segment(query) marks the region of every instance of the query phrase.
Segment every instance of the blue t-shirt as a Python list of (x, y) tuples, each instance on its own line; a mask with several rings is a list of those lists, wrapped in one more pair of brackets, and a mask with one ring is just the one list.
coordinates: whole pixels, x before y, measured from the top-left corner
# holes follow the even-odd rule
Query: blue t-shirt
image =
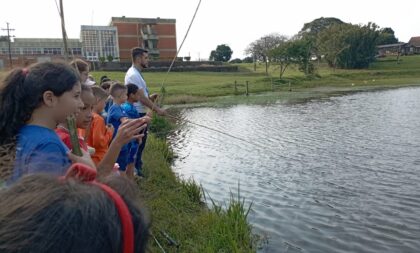
[(113, 138), (114, 138), (121, 123), (121, 118), (128, 117), (128, 116), (121, 106), (116, 104), (113, 104), (109, 109), (106, 122), (108, 123), (106, 124), (112, 124), (114, 128)]
[(67, 154), (69, 150), (59, 138), (55, 132), (55, 131), (48, 128), (34, 125), (25, 125), (19, 130), (16, 157), (13, 174), (8, 183), (13, 183), (21, 177), (26, 174), (38, 173), (42, 172), (57, 175), (64, 175), (71, 164)]
[(130, 119), (135, 119), (140, 118), (140, 116), (136, 108), (133, 104), (126, 102), (121, 106), (122, 108)]

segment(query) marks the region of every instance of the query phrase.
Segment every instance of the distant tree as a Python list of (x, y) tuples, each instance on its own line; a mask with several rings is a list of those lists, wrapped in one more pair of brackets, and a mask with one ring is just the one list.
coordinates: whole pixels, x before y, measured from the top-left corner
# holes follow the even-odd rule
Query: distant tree
[(302, 38), (296, 37), (291, 40), (290, 39), (290, 44), (288, 47), (288, 54), (290, 54), (294, 62), (299, 66), (299, 70), (303, 72), (306, 76), (308, 76), (312, 75), (315, 71), (315, 67), (311, 61), (311, 56), (312, 58), (311, 52), (313, 44), (312, 40), (306, 38)]
[(347, 31), (351, 29), (352, 25), (348, 24), (335, 24), (322, 31), (318, 36), (317, 43), (318, 48), (318, 52), (322, 55), (329, 65), (335, 69), (337, 66), (337, 62), (338, 58), (342, 52), (350, 47), (350, 42), (346, 39)]
[(345, 32), (345, 36), (342, 37), (349, 46), (349, 47), (340, 52), (337, 58), (337, 66), (344, 68), (356, 68), (356, 69), (369, 67), (370, 64), (375, 61), (376, 49), (377, 42), (379, 37), (379, 33), (378, 26), (373, 23), (369, 23), (366, 25), (351, 25)]
[(252, 63), (253, 61), (253, 57), (248, 57), (250, 56), (246, 57), (243, 59), (242, 60), (243, 63)]
[(239, 64), (237, 63), (242, 63), (242, 60), (238, 58), (236, 58), (232, 60), (231, 59), (230, 63)]
[[(257, 40), (253, 42), (248, 46), (246, 50), (245, 49), (246, 54), (250, 55), (256, 60), (260, 61), (265, 62), (266, 69), (266, 73), (268, 76), (268, 66), (271, 59), (270, 58), (269, 52), (280, 45), (286, 41), (287, 41), (287, 37), (283, 35), (277, 34), (270, 34), (265, 36), (264, 36)], [(255, 66), (254, 69), (255, 71)]]
[(191, 57), (189, 56), (185, 56), (184, 59), (186, 61), (190, 61), (191, 59)]
[(393, 29), (389, 27), (387, 27), (379, 30), (379, 36), (377, 41), (377, 45), (381, 45), (392, 44), (398, 43), (398, 39), (395, 37), (395, 33)]
[(108, 55), (107, 58), (108, 62), (112, 62), (114, 59), (115, 58), (111, 55)]
[(292, 47), (292, 42), (286, 42), (269, 51), (269, 54), (271, 58), (273, 63), (275, 63), (279, 65), (279, 78), (282, 79), (284, 73), (290, 64), (294, 63), (296, 58), (293, 54), (293, 51), (291, 51)]
[(334, 25), (341, 24), (346, 24), (338, 18), (330, 17), (325, 18), (321, 16), (321, 18), (315, 19), (309, 23), (305, 23), (303, 27), (299, 32), (297, 36), (300, 39), (304, 39), (307, 43), (309, 49), (308, 53), (317, 57), (317, 59), (321, 59), (321, 54), (317, 42), (319, 35), (325, 30)]
[(217, 61), (228, 62), (230, 59), (233, 52), (229, 46), (225, 44), (222, 44), (217, 46), (216, 50), (211, 51), (210, 57), (209, 59), (213, 61)]
[(99, 59), (100, 63), (103, 64), (105, 63), (106, 59), (104, 56), (100, 56)]
[(304, 36), (308, 36), (312, 37), (317, 38), (319, 34), (330, 27), (330, 26), (338, 24), (344, 24), (344, 22), (337, 18), (331, 17), (326, 17), (328, 18), (320, 17), (322, 18), (315, 19), (309, 23), (305, 23), (303, 27), (298, 34), (300, 37)]

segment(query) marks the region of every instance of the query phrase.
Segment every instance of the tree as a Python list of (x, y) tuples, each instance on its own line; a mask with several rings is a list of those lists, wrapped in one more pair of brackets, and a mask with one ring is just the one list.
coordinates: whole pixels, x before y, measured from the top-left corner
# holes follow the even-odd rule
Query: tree
[(317, 42), (319, 35), (330, 27), (334, 25), (345, 24), (344, 22), (337, 18), (331, 17), (326, 18), (322, 17), (321, 18), (315, 19), (309, 23), (305, 23), (303, 27), (299, 32), (297, 36), (298, 38), (306, 40), (310, 48), (309, 53), (312, 55), (316, 55), (317, 59), (321, 59), (321, 54)]
[(190, 61), (191, 59), (191, 57), (189, 56), (185, 56), (184, 59), (186, 61)]
[(243, 63), (252, 63), (253, 61), (253, 57), (248, 57), (250, 56), (246, 57), (243, 59), (242, 60)]
[(398, 39), (395, 37), (395, 33), (393, 29), (388, 27), (386, 28), (382, 28), (379, 32), (379, 37), (377, 41), (377, 45), (381, 45), (392, 44), (398, 43)]
[(282, 79), (282, 77), (287, 68), (290, 64), (294, 63), (295, 55), (294, 57), (291, 45), (292, 47), (292, 42), (286, 42), (269, 51), (269, 54), (273, 62), (279, 64), (279, 79)]
[(114, 59), (115, 58), (111, 55), (108, 55), (107, 58), (108, 62), (112, 62)]
[(346, 40), (347, 32), (352, 26), (349, 24), (335, 24), (324, 30), (318, 35), (317, 43), (318, 47), (319, 53), (324, 56), (324, 59), (328, 62), (329, 66), (333, 67), (335, 71), (337, 65), (337, 61), (339, 56), (342, 52), (350, 47), (349, 42)]
[(217, 46), (216, 50), (211, 51), (211, 53), (209, 59), (213, 61), (217, 61), (228, 62), (230, 59), (233, 52), (229, 46), (225, 44), (222, 44)]
[(242, 63), (242, 60), (238, 58), (236, 58), (232, 60), (229, 62), (235, 64)]
[(312, 38), (317, 38), (319, 34), (330, 27), (330, 26), (338, 24), (344, 24), (344, 22), (337, 18), (331, 17), (326, 18), (322, 17), (317, 19), (316, 19), (308, 23), (305, 23), (303, 27), (300, 31), (299, 34), (300, 37), (307, 36), (314, 37)]
[(288, 50), (288, 51), (292, 58), (295, 63), (299, 65), (299, 70), (303, 72), (307, 76), (309, 76), (313, 74), (315, 70), (315, 68), (311, 60), (312, 41), (310, 39), (304, 38), (300, 38), (296, 37), (291, 40), (290, 39), (290, 44)]
[(363, 26), (359, 25), (350, 25), (347, 30), (346, 28), (345, 35), (341, 38), (350, 46), (343, 50), (339, 54), (337, 58), (337, 66), (344, 68), (367, 68), (375, 59), (376, 51), (376, 47), (379, 36), (379, 31), (377, 25), (373, 23), (369, 23)]
[[(245, 49), (246, 54), (250, 55), (254, 58), (254, 62), (257, 60), (264, 62), (265, 62), (266, 68), (266, 73), (268, 76), (268, 65), (270, 61), (270, 59), (269, 52), (280, 45), (286, 41), (287, 41), (287, 37), (283, 35), (277, 34), (269, 34), (253, 42), (248, 46), (246, 50)], [(254, 66), (254, 71), (255, 69), (255, 64)]]
[(99, 59), (100, 63), (103, 65), (105, 63), (106, 59), (104, 56), (100, 56)]

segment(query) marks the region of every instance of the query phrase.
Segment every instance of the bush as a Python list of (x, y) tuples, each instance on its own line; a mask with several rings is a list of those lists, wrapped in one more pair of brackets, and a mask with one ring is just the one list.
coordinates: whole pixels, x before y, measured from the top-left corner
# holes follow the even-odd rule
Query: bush
[(245, 57), (242, 61), (244, 63), (253, 63), (253, 58), (248, 56), (249, 57)]
[(232, 60), (231, 59), (230, 63), (235, 63), (233, 64), (242, 63), (242, 60), (238, 58), (236, 58)]

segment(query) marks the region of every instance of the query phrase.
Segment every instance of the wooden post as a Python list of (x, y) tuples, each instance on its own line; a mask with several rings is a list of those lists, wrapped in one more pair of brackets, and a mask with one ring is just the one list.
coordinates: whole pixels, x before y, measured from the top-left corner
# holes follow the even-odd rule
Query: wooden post
[(237, 92), (237, 82), (235, 79), (234, 86), (234, 93), (236, 96)]
[(274, 91), (273, 79), (271, 76), (271, 90)]
[(250, 95), (249, 94), (249, 83), (250, 82), (246, 81), (246, 96)]

